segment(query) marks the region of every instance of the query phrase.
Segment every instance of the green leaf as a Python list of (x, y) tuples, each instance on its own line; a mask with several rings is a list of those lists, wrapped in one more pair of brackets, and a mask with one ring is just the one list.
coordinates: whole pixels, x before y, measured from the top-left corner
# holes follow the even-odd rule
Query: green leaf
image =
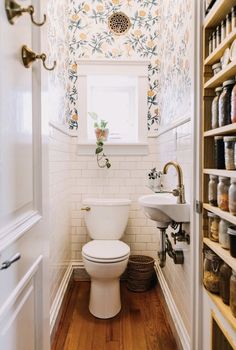
[(94, 120), (97, 120), (98, 118), (98, 117), (97, 113), (93, 112), (88, 112), (89, 116)]
[(98, 154), (102, 152), (103, 150), (103, 148), (101, 147), (97, 147), (95, 151), (95, 154)]

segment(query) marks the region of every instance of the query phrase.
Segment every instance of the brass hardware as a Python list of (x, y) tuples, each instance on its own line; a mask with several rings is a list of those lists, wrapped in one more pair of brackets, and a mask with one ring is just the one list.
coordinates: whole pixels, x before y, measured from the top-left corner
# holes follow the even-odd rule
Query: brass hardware
[(37, 23), (34, 19), (33, 14), (34, 16), (34, 7), (31, 5), (26, 8), (21, 7), (15, 0), (5, 0), (5, 8), (8, 20), (11, 24), (15, 24), (14, 19), (15, 19), (21, 16), (25, 13), (27, 13), (30, 15), (32, 23), (36, 25), (37, 26), (42, 26), (46, 21), (46, 16), (44, 13), (44, 18), (42, 22), (41, 23)]
[(46, 66), (45, 62), (47, 58), (46, 53), (38, 54), (35, 53), (25, 45), (23, 46), (22, 47), (22, 52), (21, 50), (22, 59), (23, 63), (26, 68), (30, 68), (31, 64), (37, 60), (37, 59), (41, 59), (43, 63), (44, 68), (47, 70), (51, 71), (55, 69), (56, 65), (56, 61), (54, 61), (54, 63), (52, 67), (50, 68)]
[(90, 211), (92, 209), (89, 207), (85, 207), (80, 209), (83, 211)]
[(178, 204), (182, 204), (186, 203), (185, 198), (185, 193), (183, 181), (183, 173), (181, 168), (179, 164), (173, 161), (169, 161), (171, 162), (166, 163), (163, 169), (163, 174), (167, 174), (167, 169), (168, 171), (169, 166), (173, 166), (176, 170), (178, 178), (178, 185), (176, 189), (173, 191), (175, 191), (174, 196), (178, 196), (177, 201)]

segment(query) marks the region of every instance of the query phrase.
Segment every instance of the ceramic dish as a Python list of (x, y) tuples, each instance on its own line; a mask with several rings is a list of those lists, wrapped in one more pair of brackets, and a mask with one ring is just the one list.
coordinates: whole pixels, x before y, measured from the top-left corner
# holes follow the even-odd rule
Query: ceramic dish
[(231, 49), (227, 48), (226, 49), (224, 52), (223, 56), (221, 58), (221, 64), (223, 70), (227, 65), (229, 63), (230, 57), (230, 50)]
[(235, 39), (232, 44), (230, 50), (230, 60), (232, 61), (236, 59), (236, 39)]

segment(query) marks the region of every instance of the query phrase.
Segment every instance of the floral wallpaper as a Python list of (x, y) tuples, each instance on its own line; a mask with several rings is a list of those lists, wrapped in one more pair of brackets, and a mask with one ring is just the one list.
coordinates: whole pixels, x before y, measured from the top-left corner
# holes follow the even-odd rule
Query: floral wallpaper
[[(69, 33), (69, 63), (68, 76), (69, 80), (68, 97), (69, 102), (67, 112), (67, 119), (76, 114), (79, 102), (79, 97), (77, 93), (77, 60), (80, 58), (100, 58), (115, 59), (119, 58), (128, 59), (128, 58), (135, 59), (141, 58), (150, 60), (149, 71), (149, 90), (147, 91), (148, 109), (147, 123), (149, 132), (153, 132), (157, 131), (160, 117), (157, 102), (157, 96), (159, 88), (157, 77), (160, 67), (160, 62), (158, 58), (158, 42), (160, 39), (159, 25), (160, 17), (158, 9), (160, 0), (95, 0), (85, 1), (71, 0), (69, 6), (69, 21), (68, 25)], [(111, 14), (119, 11), (124, 12), (130, 19), (131, 23), (131, 27), (126, 34), (119, 36), (114, 35), (109, 29), (108, 24), (108, 19)]]
[(194, 3), (190, 0), (165, 0), (160, 3), (160, 27), (165, 35), (160, 37), (158, 51), (161, 53), (159, 74), (157, 78), (161, 87), (160, 93), (158, 96), (158, 104), (160, 109), (161, 121), (161, 125), (167, 125), (180, 118), (190, 115), (191, 101), (192, 96), (191, 95), (192, 75), (191, 68), (193, 45), (190, 36), (193, 31), (192, 10), (191, 6)]

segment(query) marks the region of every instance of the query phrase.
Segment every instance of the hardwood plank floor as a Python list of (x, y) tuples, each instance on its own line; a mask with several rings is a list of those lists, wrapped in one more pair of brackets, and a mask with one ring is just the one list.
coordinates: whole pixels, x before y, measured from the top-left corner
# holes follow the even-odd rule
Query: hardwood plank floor
[(136, 293), (129, 291), (126, 287), (125, 283), (121, 283), (122, 310), (118, 315), (111, 319), (107, 320), (101, 320), (96, 318), (90, 314), (88, 308), (90, 282), (75, 282), (71, 290), (71, 294), (65, 311), (62, 316), (54, 342), (52, 346), (52, 350), (177, 350), (177, 346), (172, 334), (164, 312), (159, 286), (145, 293)]

